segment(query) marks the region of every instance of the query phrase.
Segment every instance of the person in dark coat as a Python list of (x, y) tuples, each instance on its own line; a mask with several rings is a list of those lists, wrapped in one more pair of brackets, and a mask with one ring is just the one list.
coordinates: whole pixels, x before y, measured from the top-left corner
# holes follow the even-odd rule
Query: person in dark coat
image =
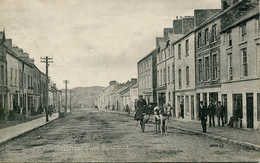
[(223, 122), (224, 114), (224, 107), (222, 106), (220, 101), (218, 101), (218, 105), (216, 107), (216, 112), (218, 119), (218, 125), (220, 128), (220, 119), (222, 123), (222, 126), (224, 126), (224, 120)]
[(199, 118), (201, 121), (201, 125), (204, 133), (206, 133), (206, 129), (207, 115), (207, 107), (203, 105), (203, 101), (200, 101), (199, 114)]
[(142, 94), (141, 96), (140, 94), (139, 99), (137, 102), (137, 110), (135, 115), (135, 119), (138, 120), (140, 120), (140, 123), (144, 122), (143, 121), (142, 111), (144, 110), (147, 105), (146, 101), (142, 98)]
[(212, 101), (211, 101), (208, 107), (209, 122), (209, 127), (211, 127), (212, 125), (211, 124), (213, 123), (213, 127), (215, 127), (215, 105), (213, 105)]

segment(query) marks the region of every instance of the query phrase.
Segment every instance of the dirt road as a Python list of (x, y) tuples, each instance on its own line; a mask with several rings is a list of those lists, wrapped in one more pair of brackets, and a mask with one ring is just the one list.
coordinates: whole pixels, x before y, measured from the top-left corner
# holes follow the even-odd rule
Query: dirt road
[[(178, 162), (183, 161), (190, 161), (194, 162), (203, 161), (213, 161), (217, 162), (226, 161), (260, 161), (259, 152), (245, 149), (239, 146), (235, 146), (212, 140), (200, 135), (195, 135), (170, 128), (168, 130), (168, 135), (154, 134), (154, 127), (152, 123), (146, 125), (146, 131), (142, 133), (140, 127), (133, 118), (126, 115), (115, 112), (107, 112), (95, 111), (90, 109), (84, 110), (77, 110), (65, 118), (61, 118), (45, 126), (23, 136), (1, 147), (0, 152), (0, 162), (10, 162), (27, 161), (32, 162), (53, 161), (58, 162), (65, 161), (65, 162), (86, 161), (157, 161), (161, 162), (168, 161)], [(222, 148), (218, 147), (221, 143), (225, 146)]]

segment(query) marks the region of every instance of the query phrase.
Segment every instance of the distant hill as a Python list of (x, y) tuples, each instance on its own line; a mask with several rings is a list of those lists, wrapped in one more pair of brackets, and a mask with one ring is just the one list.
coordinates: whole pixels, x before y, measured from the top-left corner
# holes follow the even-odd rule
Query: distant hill
[[(71, 100), (72, 98), (71, 104), (73, 108), (82, 107), (94, 107), (94, 101), (95, 99), (105, 87), (98, 86), (95, 86), (91, 87), (77, 87), (72, 89), (71, 96)], [(62, 93), (62, 105), (65, 105), (65, 89), (61, 89)], [(70, 101), (70, 90), (68, 90), (67, 93), (67, 104), (69, 107)]]

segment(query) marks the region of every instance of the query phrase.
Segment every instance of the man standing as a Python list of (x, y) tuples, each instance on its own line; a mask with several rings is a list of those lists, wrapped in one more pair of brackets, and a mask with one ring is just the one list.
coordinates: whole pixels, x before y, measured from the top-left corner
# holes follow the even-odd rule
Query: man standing
[(215, 127), (215, 105), (213, 105), (212, 101), (211, 101), (208, 107), (209, 121), (209, 127), (211, 127), (211, 120), (213, 124), (213, 127)]
[(142, 94), (141, 96), (140, 94), (139, 99), (137, 102), (137, 110), (135, 115), (135, 119), (137, 120), (141, 120), (139, 121), (143, 122), (143, 117), (142, 112), (143, 110), (147, 105), (146, 101), (142, 98)]
[(207, 115), (207, 110), (206, 106), (203, 105), (203, 101), (200, 101), (199, 114), (199, 118), (201, 121), (202, 128), (204, 133), (206, 133), (206, 129)]
[(140, 94), (139, 99), (137, 102), (137, 107), (139, 110), (143, 110), (147, 105), (146, 101), (142, 98), (142, 94), (141, 96)]
[(218, 125), (220, 128), (220, 118), (222, 122), (222, 126), (224, 126), (224, 121), (223, 120), (224, 114), (224, 110), (223, 106), (222, 106), (220, 101), (218, 101), (218, 105), (216, 107), (216, 111), (218, 119)]

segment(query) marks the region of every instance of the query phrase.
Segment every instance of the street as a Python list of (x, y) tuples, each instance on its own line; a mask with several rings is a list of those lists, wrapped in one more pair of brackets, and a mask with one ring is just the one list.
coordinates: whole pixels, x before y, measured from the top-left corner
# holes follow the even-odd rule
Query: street
[[(77, 109), (64, 118), (60, 118), (44, 126), (7, 143), (0, 147), (0, 162), (32, 162), (53, 161), (57, 162), (94, 161), (101, 161), (105, 162), (112, 161), (154, 161), (158, 162), (171, 161), (175, 162), (186, 161), (196, 162), (201, 161), (227, 162), (234, 161), (259, 161), (259, 152), (247, 149), (234, 145), (230, 145), (226, 143), (213, 140), (201, 135), (194, 135), (190, 133), (178, 130), (168, 127), (168, 135), (154, 134), (154, 124), (150, 123), (146, 124), (146, 128), (144, 133), (141, 132), (140, 126), (131, 116), (117, 112), (112, 112), (98, 111), (91, 109)], [(223, 148), (218, 145), (224, 145)]]

